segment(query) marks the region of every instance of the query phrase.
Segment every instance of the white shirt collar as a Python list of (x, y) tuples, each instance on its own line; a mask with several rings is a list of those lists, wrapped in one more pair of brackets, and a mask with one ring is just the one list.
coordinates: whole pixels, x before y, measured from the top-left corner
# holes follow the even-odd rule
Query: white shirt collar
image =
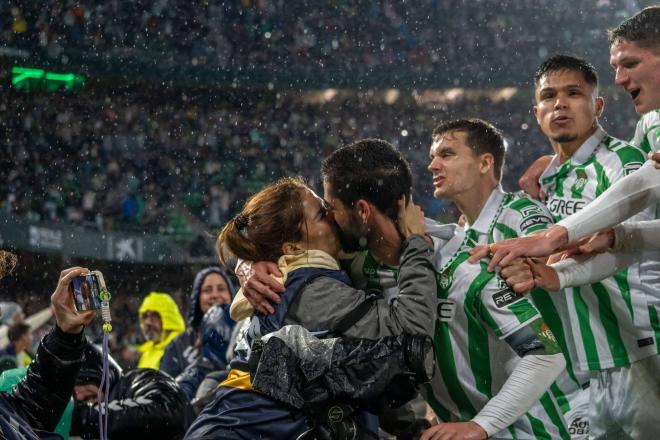
[[(582, 144), (569, 160), (571, 165), (576, 166), (586, 162), (591, 156), (607, 134), (600, 125), (598, 125), (595, 132)], [(555, 173), (558, 168), (562, 165), (559, 161), (558, 156), (554, 155), (551, 161), (540, 177), (542, 179)]]
[(479, 215), (473, 225), (465, 224), (465, 230), (472, 229), (481, 234), (487, 234), (490, 226), (504, 198), (505, 194), (500, 184), (491, 192), (491, 193)]

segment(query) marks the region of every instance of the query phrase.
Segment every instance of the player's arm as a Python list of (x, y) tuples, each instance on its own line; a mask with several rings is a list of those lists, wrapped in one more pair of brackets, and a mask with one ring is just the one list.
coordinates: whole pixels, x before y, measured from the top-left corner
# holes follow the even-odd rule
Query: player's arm
[(490, 436), (506, 428), (517, 420), (537, 402), (564, 369), (566, 364), (564, 357), (552, 333), (540, 318), (504, 338), (521, 359), (498, 393), (482, 409), (473, 420), (483, 428)]
[(526, 193), (533, 198), (538, 199), (542, 197), (540, 182), (540, 177), (552, 159), (553, 155), (546, 155), (548, 156), (543, 156), (536, 160), (525, 172), (520, 178), (518, 182), (521, 189)]
[(238, 321), (249, 317), (255, 310), (265, 314), (270, 314), (274, 313), (274, 308), (272, 304), (277, 304), (281, 301), (279, 295), (285, 291), (284, 286), (274, 277), (281, 277), (282, 274), (276, 263), (267, 261), (259, 262), (251, 262), (239, 260), (235, 270), (240, 282), (241, 287), (232, 302), (230, 309), (230, 315), (234, 321)]

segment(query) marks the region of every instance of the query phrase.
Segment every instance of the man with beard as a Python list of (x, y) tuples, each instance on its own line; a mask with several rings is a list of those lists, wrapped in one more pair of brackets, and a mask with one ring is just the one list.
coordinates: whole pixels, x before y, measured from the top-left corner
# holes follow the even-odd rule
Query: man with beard
[(146, 342), (139, 346), (138, 349), (142, 354), (138, 363), (138, 368), (146, 368), (159, 369), (160, 361), (168, 344), (180, 333), (186, 328), (182, 317), (177, 305), (170, 295), (164, 293), (152, 292), (145, 297), (139, 309), (140, 326)]

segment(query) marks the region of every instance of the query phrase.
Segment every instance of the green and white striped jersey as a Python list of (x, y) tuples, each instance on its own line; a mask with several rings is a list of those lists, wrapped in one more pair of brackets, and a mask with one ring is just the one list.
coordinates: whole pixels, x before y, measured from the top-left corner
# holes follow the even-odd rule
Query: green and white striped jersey
[[(551, 293), (537, 288), (532, 290), (530, 296), (534, 305), (539, 311), (543, 319), (555, 336), (566, 360), (566, 370), (557, 379), (551, 387), (550, 391), (564, 414), (571, 412), (574, 416), (580, 415), (586, 419), (588, 414), (573, 414), (581, 410), (571, 403), (575, 399), (579, 402), (588, 401), (588, 391), (582, 388), (589, 382), (590, 376), (589, 372), (580, 370), (574, 366), (578, 361), (577, 354), (573, 340), (568, 311), (567, 297), (563, 291)], [(545, 229), (553, 224), (552, 216), (544, 204), (536, 200), (528, 198), (523, 192), (514, 195), (505, 194), (503, 203), (508, 207), (500, 216), (492, 231), (488, 235), (488, 244), (504, 240), (533, 234)], [(586, 396), (579, 396), (582, 392)]]
[(660, 109), (656, 109), (645, 114), (641, 117), (637, 124), (635, 134), (630, 143), (638, 147), (646, 153), (653, 151), (660, 151)]
[[(440, 419), (447, 421), (464, 421), (472, 419), (502, 387), (520, 358), (503, 339), (541, 317), (528, 298), (515, 294), (497, 274), (486, 271), (486, 263), (468, 264), (469, 251), (476, 245), (492, 242), (494, 235), (508, 238), (542, 229), (552, 221), (544, 211), (532, 203), (519, 203), (512, 208), (513, 197), (496, 188), (491, 195), (475, 224), (468, 228), (457, 228), (454, 237), (435, 252), (438, 290), (438, 315), (435, 338), (437, 368), (435, 376), (425, 390), (427, 399)], [(557, 402), (546, 392), (539, 402), (506, 430), (495, 434), (495, 438), (569, 438)]]
[[(582, 370), (597, 370), (626, 365), (645, 357), (658, 354), (658, 347), (652, 324), (652, 313), (641, 285), (639, 264), (635, 264), (611, 277), (591, 285), (566, 289), (568, 314), (578, 361), (576, 366)], [(599, 128), (578, 150), (571, 159), (560, 165), (555, 156), (541, 177), (541, 186), (547, 196), (546, 205), (556, 221), (577, 212), (603, 192), (614, 182), (637, 170), (645, 160), (645, 156), (641, 150), (606, 134)], [(650, 219), (646, 211), (637, 219)]]

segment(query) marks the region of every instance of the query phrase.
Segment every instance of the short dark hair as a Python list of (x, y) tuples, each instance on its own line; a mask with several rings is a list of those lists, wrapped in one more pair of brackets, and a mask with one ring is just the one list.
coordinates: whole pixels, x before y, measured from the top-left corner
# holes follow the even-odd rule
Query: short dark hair
[(409, 163), (393, 145), (386, 141), (379, 139), (363, 139), (335, 151), (322, 162), (321, 171), (323, 177), (329, 182), (333, 189), (333, 194), (347, 206), (354, 206), (358, 199), (364, 199), (371, 203), (381, 212), (393, 220), (397, 219), (398, 209), (398, 200), (403, 196), (409, 196), (412, 191), (412, 175)]
[(608, 30), (608, 38), (610, 46), (619, 40), (626, 40), (637, 43), (638, 45), (646, 47), (653, 46), (660, 48), (660, 5), (655, 5), (645, 8), (633, 16), (625, 20), (615, 28)]
[(538, 86), (541, 78), (551, 72), (564, 71), (576, 71), (582, 73), (583, 76), (586, 82), (596, 88), (598, 87), (598, 75), (596, 69), (591, 63), (584, 59), (573, 55), (563, 54), (556, 54), (542, 63), (535, 72), (534, 79), (535, 86)]
[(20, 323), (13, 324), (8, 330), (7, 334), (9, 341), (13, 343), (20, 339), (23, 335), (27, 334), (30, 330), (30, 326), (22, 322), (18, 322)]
[(438, 137), (447, 133), (458, 132), (462, 132), (466, 133), (468, 146), (477, 154), (491, 153), (494, 158), (494, 171), (496, 179), (500, 181), (504, 162), (505, 150), (504, 139), (501, 131), (486, 121), (476, 118), (468, 118), (441, 122), (434, 130), (432, 136), (434, 140)]

